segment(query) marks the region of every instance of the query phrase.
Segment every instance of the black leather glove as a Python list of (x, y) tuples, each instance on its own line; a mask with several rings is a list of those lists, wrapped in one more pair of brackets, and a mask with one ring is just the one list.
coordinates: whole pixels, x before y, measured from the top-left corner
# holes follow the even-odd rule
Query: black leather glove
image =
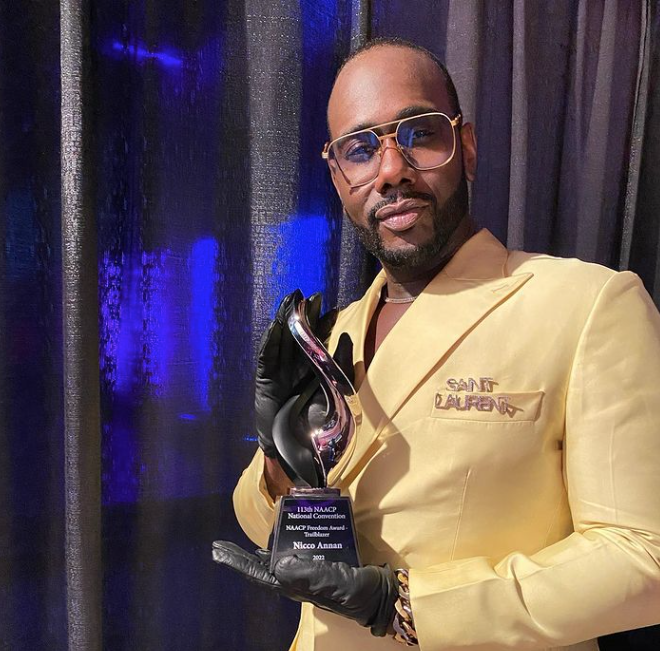
[[(314, 377), (309, 363), (293, 338), (285, 322), (286, 312), (293, 299), (301, 296), (299, 289), (282, 299), (275, 317), (263, 335), (258, 357), (255, 385), (255, 407), (256, 427), (259, 444), (265, 455), (272, 458), (277, 456), (272, 437), (272, 424), (277, 413), (290, 397), (301, 393)], [(320, 318), (321, 295), (317, 292), (308, 299), (306, 307), (307, 318), (314, 333), (321, 341), (325, 341), (336, 321), (337, 311), (333, 309)]]
[(361, 625), (369, 628), (374, 636), (385, 636), (394, 616), (394, 607), (398, 594), (398, 582), (393, 571), (387, 565), (382, 567), (372, 565), (356, 568), (340, 562), (317, 561), (293, 556), (283, 557), (277, 561), (273, 574), (269, 570), (269, 551), (257, 549), (257, 554), (251, 554), (231, 542), (217, 540), (213, 545), (213, 557), (215, 561), (232, 569), (250, 581), (293, 600), (310, 603), (356, 621)]

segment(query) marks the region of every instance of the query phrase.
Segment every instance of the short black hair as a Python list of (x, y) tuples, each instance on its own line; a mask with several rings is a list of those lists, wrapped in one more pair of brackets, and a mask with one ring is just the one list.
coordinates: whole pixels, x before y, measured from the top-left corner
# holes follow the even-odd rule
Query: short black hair
[(348, 63), (366, 51), (370, 50), (377, 47), (386, 46), (398, 47), (419, 52), (424, 55), (436, 65), (440, 72), (445, 83), (446, 88), (452, 111), (454, 112), (454, 116), (462, 112), (457, 92), (453, 81), (445, 65), (436, 55), (426, 48), (420, 45), (399, 37), (377, 37), (367, 41), (348, 55), (341, 64), (337, 72), (335, 81), (341, 72)]

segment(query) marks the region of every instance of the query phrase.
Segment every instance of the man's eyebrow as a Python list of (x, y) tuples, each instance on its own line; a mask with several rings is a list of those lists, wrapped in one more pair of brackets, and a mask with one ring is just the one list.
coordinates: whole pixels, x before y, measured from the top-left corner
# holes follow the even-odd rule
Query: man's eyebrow
[(428, 106), (414, 105), (415, 106), (410, 106), (403, 109), (398, 113), (395, 119), (398, 120), (406, 118), (433, 112), (442, 112), (437, 108), (432, 106)]
[[(392, 120), (381, 124), (386, 124), (410, 117), (432, 112), (439, 112), (439, 109), (433, 106), (411, 105), (398, 112)], [(342, 137), (349, 134), (378, 126), (368, 122), (354, 125), (338, 137)]]

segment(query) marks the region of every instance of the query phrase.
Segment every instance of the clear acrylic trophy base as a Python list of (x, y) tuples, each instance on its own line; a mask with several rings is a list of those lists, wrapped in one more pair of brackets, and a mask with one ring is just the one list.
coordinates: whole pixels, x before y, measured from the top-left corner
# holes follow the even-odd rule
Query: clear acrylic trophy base
[(361, 566), (358, 549), (350, 497), (340, 495), (339, 489), (327, 488), (292, 488), (289, 495), (280, 498), (276, 507), (276, 518), (271, 549), (271, 572), (275, 564), (281, 557), (294, 555), (312, 560), (344, 562), (355, 567)]

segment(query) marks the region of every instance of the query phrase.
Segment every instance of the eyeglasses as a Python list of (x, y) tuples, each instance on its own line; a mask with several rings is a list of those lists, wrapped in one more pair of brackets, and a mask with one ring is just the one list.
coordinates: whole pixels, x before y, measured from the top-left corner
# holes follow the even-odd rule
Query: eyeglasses
[[(453, 119), (441, 112), (430, 112), (423, 114), (382, 124), (342, 136), (326, 144), (321, 154), (328, 162), (331, 169), (338, 169), (352, 188), (362, 186), (376, 179), (379, 173), (382, 152), (387, 148), (382, 143), (387, 139), (394, 137), (397, 149), (408, 163), (417, 170), (426, 170), (438, 168), (450, 162), (456, 150), (456, 133), (454, 128), (460, 124), (462, 115), (458, 113)], [(379, 136), (377, 131), (390, 131)]]

